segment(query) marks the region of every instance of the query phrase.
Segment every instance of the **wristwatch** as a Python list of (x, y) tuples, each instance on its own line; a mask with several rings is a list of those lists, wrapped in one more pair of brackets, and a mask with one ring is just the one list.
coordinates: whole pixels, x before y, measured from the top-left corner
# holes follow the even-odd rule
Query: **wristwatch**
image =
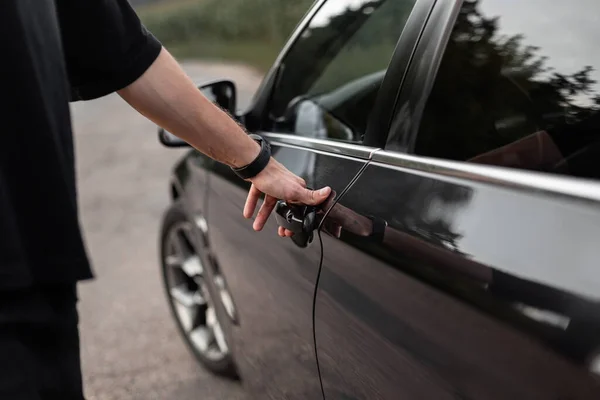
[(233, 172), (241, 178), (245, 180), (250, 179), (254, 177), (260, 173), (268, 164), (270, 160), (271, 156), (271, 149), (269, 143), (265, 139), (258, 135), (254, 134), (250, 134), (249, 136), (258, 143), (261, 147), (260, 151), (256, 158), (249, 164), (245, 166), (238, 168), (232, 168)]

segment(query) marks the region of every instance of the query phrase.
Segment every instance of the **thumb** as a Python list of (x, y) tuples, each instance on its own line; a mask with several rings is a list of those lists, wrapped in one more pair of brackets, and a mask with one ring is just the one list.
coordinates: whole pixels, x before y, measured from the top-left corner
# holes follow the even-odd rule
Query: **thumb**
[(302, 189), (302, 195), (300, 201), (301, 203), (314, 206), (322, 203), (328, 198), (331, 193), (331, 187), (324, 187), (324, 188), (317, 190)]

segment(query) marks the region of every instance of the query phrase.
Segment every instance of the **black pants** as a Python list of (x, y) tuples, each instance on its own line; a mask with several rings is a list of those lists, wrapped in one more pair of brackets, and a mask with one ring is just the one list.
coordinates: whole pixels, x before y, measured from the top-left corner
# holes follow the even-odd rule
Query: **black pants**
[(47, 288), (40, 288), (8, 292), (0, 292), (0, 400), (36, 400), (57, 399), (65, 400), (84, 399), (83, 394), (80, 362), (77, 303), (77, 295), (75, 285)]

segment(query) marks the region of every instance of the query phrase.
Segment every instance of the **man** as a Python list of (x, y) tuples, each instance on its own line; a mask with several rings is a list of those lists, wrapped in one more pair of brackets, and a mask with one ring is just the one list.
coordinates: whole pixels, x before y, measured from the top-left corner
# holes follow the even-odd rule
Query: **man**
[(0, 399), (82, 399), (76, 304), (76, 281), (93, 277), (79, 228), (72, 137), (68, 101), (96, 98), (116, 91), (139, 112), (213, 158), (234, 168), (240, 176), (251, 181), (252, 185), (243, 214), (247, 219), (253, 216), (261, 192), (267, 195), (254, 221), (254, 229), (261, 230), (278, 199), (317, 205), (328, 197), (330, 190), (312, 191), (306, 189), (304, 181), (271, 158), (268, 151), (251, 138), (224, 112), (204, 98), (174, 60), (153, 36), (145, 30), (126, 0), (1, 0), (0, 5), (0, 95), (1, 137), (0, 150)]

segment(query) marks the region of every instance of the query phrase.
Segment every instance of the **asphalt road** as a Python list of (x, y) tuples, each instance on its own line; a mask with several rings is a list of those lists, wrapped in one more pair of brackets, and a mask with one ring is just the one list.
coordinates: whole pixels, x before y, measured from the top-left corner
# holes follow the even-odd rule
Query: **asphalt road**
[[(236, 383), (213, 377), (197, 364), (187, 350), (169, 313), (159, 276), (157, 239), (161, 216), (168, 203), (168, 178), (173, 164), (186, 150), (163, 148), (157, 140), (155, 125), (143, 118), (115, 94), (91, 102), (77, 103), (72, 106), (76, 141), (80, 207), (83, 228), (97, 279), (80, 285), (80, 299), (82, 358), (86, 395), (89, 400), (163, 399), (176, 400), (199, 399), (246, 399), (243, 388)], [(210, 63), (188, 63), (183, 66), (196, 83), (222, 78), (234, 79), (238, 87), (240, 105), (246, 105), (260, 81), (260, 76), (243, 67)]]

